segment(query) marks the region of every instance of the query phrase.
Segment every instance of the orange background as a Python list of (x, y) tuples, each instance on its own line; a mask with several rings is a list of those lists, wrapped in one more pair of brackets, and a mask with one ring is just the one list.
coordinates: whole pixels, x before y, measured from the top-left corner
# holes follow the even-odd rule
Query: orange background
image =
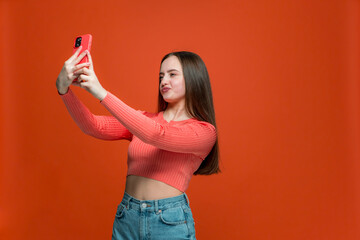
[[(162, 56), (171, 51), (180, 50), (193, 51), (201, 56), (207, 66), (211, 78), (219, 132), (222, 173), (218, 175), (193, 177), (187, 192), (195, 219), (197, 238), (203, 239), (346, 240), (360, 239), (360, 149), (360, 86), (359, 82), (360, 44), (360, 4), (357, 0), (320, 1), (259, 0), (239, 1), (144, 1), (92, 0), (40, 1), (2, 0), (1, 5), (1, 86), (0, 239), (110, 239), (117, 204), (121, 201), (125, 185), (126, 163), (128, 141), (101, 141), (83, 134), (72, 120), (56, 90), (55, 81), (66, 59), (71, 56), (73, 39), (78, 35), (88, 33), (93, 35), (92, 55), (95, 71), (103, 87), (136, 109), (156, 111), (158, 73)], [(100, 102), (84, 90), (73, 86), (73, 90), (94, 114), (109, 115)]]

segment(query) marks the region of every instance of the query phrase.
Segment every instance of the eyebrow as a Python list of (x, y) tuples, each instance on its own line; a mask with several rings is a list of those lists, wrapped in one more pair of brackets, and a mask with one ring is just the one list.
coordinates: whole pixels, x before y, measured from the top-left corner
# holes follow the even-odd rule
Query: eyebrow
[[(176, 69), (171, 69), (166, 72), (176, 71), (180, 72)], [(162, 72), (158, 73), (161, 74), (165, 74)]]

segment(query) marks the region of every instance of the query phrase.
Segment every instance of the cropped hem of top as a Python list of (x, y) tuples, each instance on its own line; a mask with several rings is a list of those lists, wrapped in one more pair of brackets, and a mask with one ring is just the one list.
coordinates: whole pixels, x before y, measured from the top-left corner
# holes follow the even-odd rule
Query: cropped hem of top
[(163, 182), (183, 192), (188, 188), (190, 180), (193, 174), (199, 167), (202, 162), (210, 152), (215, 143), (217, 134), (214, 126), (207, 122), (198, 120), (194, 118), (180, 121), (173, 121), (167, 122), (163, 116), (163, 112), (155, 113), (150, 113), (133, 109), (109, 92), (100, 103), (113, 115), (111, 116), (100, 116), (92, 114), (88, 108), (81, 102), (70, 89), (66, 94), (60, 95), (74, 121), (84, 133), (99, 139), (108, 140), (116, 140), (125, 139), (131, 141), (129, 145), (127, 162), (128, 166), (127, 176), (132, 175), (142, 176)]

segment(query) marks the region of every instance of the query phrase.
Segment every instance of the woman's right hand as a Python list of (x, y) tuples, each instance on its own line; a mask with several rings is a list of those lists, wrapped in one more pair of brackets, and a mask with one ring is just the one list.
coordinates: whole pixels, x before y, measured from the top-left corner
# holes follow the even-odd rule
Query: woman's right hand
[(81, 60), (86, 54), (86, 52), (85, 51), (79, 55), (78, 55), (82, 47), (81, 45), (77, 50), (69, 59), (65, 61), (64, 65), (56, 81), (56, 85), (57, 89), (60, 94), (65, 94), (68, 90), (69, 87), (78, 76), (73, 74), (76, 71), (84, 67), (86, 67), (90, 65), (90, 63), (89, 62), (80, 64), (78, 64)]

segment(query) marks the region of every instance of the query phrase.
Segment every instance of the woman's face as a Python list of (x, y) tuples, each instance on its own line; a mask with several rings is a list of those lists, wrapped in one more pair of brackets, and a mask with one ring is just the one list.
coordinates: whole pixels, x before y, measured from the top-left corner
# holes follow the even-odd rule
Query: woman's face
[(176, 56), (171, 56), (166, 59), (162, 62), (159, 76), (160, 80), (160, 91), (162, 95), (164, 100), (169, 103), (178, 103), (183, 102), (185, 105), (185, 81), (183, 76), (182, 67), (180, 62)]

